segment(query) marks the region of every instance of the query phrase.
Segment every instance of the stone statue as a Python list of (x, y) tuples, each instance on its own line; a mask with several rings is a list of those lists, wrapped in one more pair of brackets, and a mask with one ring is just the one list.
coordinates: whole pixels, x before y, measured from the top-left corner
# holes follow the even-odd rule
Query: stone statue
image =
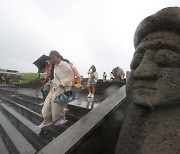
[(169, 7), (163, 9), (152, 15), (144, 19), (137, 28), (134, 37), (135, 52), (131, 64), (131, 70), (127, 82), (127, 101), (130, 103), (124, 123), (120, 133), (116, 149), (116, 154), (175, 154), (180, 153), (180, 7)]
[(117, 67), (113, 69), (111, 73), (112, 73), (116, 80), (117, 79), (119, 81), (123, 79), (124, 79), (125, 75), (125, 74), (122, 68), (118, 67)]

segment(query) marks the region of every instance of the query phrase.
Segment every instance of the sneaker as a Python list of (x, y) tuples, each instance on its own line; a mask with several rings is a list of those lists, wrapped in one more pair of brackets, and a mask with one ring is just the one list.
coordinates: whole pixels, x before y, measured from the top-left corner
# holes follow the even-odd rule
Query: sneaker
[(94, 94), (90, 94), (92, 95), (89, 97), (94, 98)]
[(52, 124), (53, 123), (46, 124), (42, 123), (38, 126), (37, 127), (41, 129), (42, 128), (46, 126), (48, 126)]
[(62, 125), (66, 123), (68, 121), (66, 120), (61, 119), (57, 121), (55, 125)]
[(91, 97), (91, 93), (90, 92), (87, 96), (89, 99)]

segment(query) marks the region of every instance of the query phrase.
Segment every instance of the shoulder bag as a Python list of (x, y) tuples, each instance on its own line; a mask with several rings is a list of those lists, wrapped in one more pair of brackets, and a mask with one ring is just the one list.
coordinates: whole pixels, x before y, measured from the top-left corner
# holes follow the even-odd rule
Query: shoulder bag
[[(72, 88), (69, 90), (67, 92), (63, 86), (64, 91), (65, 92), (61, 94), (56, 97), (54, 101), (56, 103), (62, 105), (74, 100), (75, 98), (75, 93), (73, 89), (72, 91)], [(60, 80), (56, 74), (55, 74), (59, 81), (60, 81)]]

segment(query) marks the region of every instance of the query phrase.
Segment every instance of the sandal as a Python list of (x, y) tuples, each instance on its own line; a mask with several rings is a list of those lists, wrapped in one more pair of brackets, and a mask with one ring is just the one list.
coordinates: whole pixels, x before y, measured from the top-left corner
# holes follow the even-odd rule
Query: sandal
[(66, 108), (64, 108), (63, 111), (64, 114), (66, 112), (70, 110)]
[(54, 124), (57, 125), (62, 125), (66, 123), (68, 121), (66, 120), (61, 119), (59, 120)]
[(37, 127), (41, 129), (42, 128), (46, 126), (48, 126), (52, 124), (53, 123), (46, 124), (42, 123), (38, 126)]

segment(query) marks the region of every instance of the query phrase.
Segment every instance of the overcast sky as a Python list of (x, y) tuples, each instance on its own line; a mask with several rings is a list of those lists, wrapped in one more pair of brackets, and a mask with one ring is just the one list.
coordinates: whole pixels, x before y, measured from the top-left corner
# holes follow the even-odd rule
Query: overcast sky
[(108, 75), (114, 67), (119, 66), (125, 71), (130, 70), (129, 66), (134, 52), (133, 39), (134, 33), (137, 26), (141, 20), (150, 15), (165, 7), (174, 6), (180, 6), (180, 0), (0, 0), (0, 51), (1, 55), (0, 64), (0, 68), (7, 69), (13, 69), (18, 70), (21, 72), (37, 72), (37, 67), (32, 64), (35, 60), (43, 54), (48, 55), (51, 50), (57, 50), (65, 58), (70, 60), (76, 67), (81, 75), (87, 78), (87, 71), (93, 63), (96, 67), (100, 78), (102, 78), (102, 73), (105, 71)]

